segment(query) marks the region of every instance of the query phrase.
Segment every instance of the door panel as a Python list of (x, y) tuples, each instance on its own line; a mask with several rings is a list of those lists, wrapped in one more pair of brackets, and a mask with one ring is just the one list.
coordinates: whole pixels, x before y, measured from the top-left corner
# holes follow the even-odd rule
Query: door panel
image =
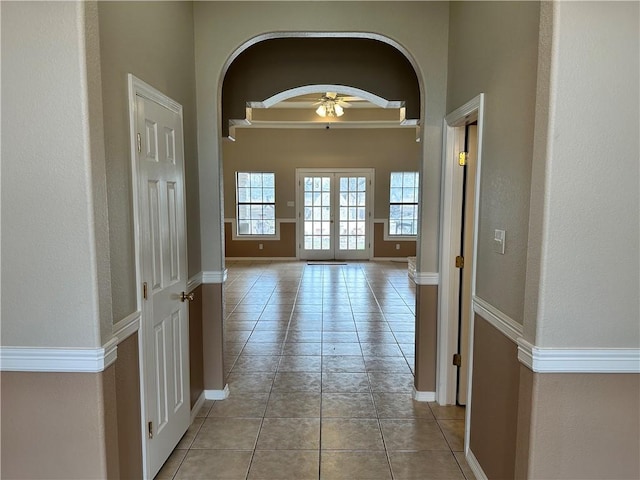
[(364, 175), (336, 174), (336, 182), (339, 186), (339, 228), (337, 237), (337, 249), (335, 253), (335, 259), (361, 259), (369, 257), (368, 236), (369, 213), (367, 195), (369, 180), (368, 176)]
[(334, 247), (332, 239), (333, 233), (332, 196), (332, 175), (318, 176), (304, 175), (302, 179), (303, 191), (303, 243), (302, 248), (305, 253), (304, 258), (313, 259), (334, 259)]
[(298, 235), (299, 255), (301, 259), (320, 260), (344, 260), (369, 259), (371, 250), (371, 241), (372, 169), (355, 169), (357, 170), (329, 171), (298, 170), (297, 174), (299, 187), (298, 204), (302, 206), (298, 214)]
[(188, 341), (187, 304), (181, 301), (181, 293), (186, 290), (186, 254), (182, 124), (180, 115), (154, 102), (138, 96), (136, 100), (136, 129), (140, 136), (140, 154), (137, 162), (139, 191), (142, 280), (149, 286), (147, 297), (142, 306), (143, 369), (144, 383), (145, 413), (150, 432), (146, 441), (146, 476), (153, 478), (188, 428), (190, 421), (190, 402), (186, 401), (189, 392), (188, 371)]

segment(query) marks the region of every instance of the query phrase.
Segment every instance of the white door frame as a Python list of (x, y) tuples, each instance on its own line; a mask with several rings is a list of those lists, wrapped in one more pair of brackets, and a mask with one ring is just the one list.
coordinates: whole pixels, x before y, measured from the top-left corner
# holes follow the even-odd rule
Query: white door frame
[[(130, 133), (131, 168), (132, 176), (132, 193), (135, 266), (136, 290), (136, 298), (137, 310), (140, 314), (141, 321), (138, 332), (140, 387), (142, 455), (143, 465), (143, 479), (149, 479), (148, 466), (147, 443), (148, 438), (147, 425), (146, 391), (145, 387), (146, 381), (146, 370), (145, 359), (146, 353), (143, 327), (144, 311), (143, 290), (142, 241), (138, 182), (137, 153), (136, 114), (137, 114), (136, 97), (139, 96), (152, 101), (179, 115), (182, 123), (183, 114), (181, 105), (143, 81), (128, 73), (128, 90)], [(185, 232), (185, 252), (186, 250), (186, 230)]]
[[(464, 149), (464, 126), (477, 120), (478, 128), (477, 163), (475, 201), (474, 212), (473, 259), (477, 259), (477, 232), (479, 209), (484, 109), (484, 93), (477, 96), (445, 117), (443, 124), (443, 153), (442, 176), (440, 257), (439, 261), (440, 281), (438, 304), (438, 351), (436, 381), (436, 401), (442, 405), (456, 404), (456, 368), (452, 363), (453, 354), (457, 353), (459, 329), (458, 322), (459, 271), (455, 266), (454, 260), (460, 249), (460, 234), (462, 227), (462, 199), (456, 194), (463, 186), (463, 169), (457, 163), (458, 153)], [(469, 358), (464, 360), (469, 365), (467, 415), (470, 413), (474, 319), (471, 311), (470, 320)], [(471, 287), (472, 299), (475, 295), (477, 261), (473, 261)], [(467, 420), (464, 444), (468, 444), (468, 418)]]
[[(300, 260), (301, 243), (303, 240), (303, 222), (300, 222), (304, 207), (303, 202), (300, 201), (302, 189), (300, 180), (304, 174), (334, 174), (361, 173), (369, 175), (371, 183), (366, 193), (367, 203), (369, 214), (367, 218), (367, 237), (370, 245), (368, 249), (369, 253), (368, 260), (373, 260), (374, 244), (374, 220), (373, 215), (374, 203), (375, 169), (371, 168), (296, 168), (296, 198), (296, 259)], [(334, 231), (332, 241), (334, 241), (336, 236)], [(332, 204), (332, 209), (337, 206)], [(333, 248), (338, 248), (335, 244)], [(336, 189), (332, 194), (336, 193)]]

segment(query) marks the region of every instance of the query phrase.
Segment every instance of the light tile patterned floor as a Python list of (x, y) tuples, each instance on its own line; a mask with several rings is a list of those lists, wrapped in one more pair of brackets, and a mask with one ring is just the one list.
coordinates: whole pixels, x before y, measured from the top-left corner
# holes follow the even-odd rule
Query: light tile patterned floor
[(464, 409), (412, 401), (414, 352), (415, 288), (408, 278), (406, 263), (366, 262), (341, 265), (308, 265), (303, 262), (235, 262), (228, 264), (229, 274), (226, 285), (225, 360), (231, 397), (223, 401), (207, 401), (156, 479), (275, 479), (280, 480), (381, 479), (473, 479), (463, 455)]

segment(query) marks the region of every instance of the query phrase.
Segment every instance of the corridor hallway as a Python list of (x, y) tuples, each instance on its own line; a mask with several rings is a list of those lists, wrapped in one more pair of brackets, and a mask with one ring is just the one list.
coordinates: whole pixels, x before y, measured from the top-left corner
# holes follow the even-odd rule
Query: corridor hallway
[(225, 294), (225, 358), (230, 396), (224, 401), (207, 401), (156, 479), (275, 479), (279, 480), (332, 479), (473, 479), (463, 455), (464, 408), (412, 401), (415, 322), (415, 287), (407, 275), (407, 263), (368, 262), (327, 265), (298, 262), (229, 262)]

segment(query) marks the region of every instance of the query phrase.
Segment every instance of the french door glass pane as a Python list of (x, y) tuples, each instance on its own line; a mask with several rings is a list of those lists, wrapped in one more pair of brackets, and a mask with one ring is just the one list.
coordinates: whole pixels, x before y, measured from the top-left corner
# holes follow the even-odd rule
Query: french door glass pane
[(304, 177), (303, 183), (304, 187), (304, 246), (306, 250), (329, 250), (331, 244), (330, 240), (331, 230), (331, 178), (319, 176), (317, 177)]
[(341, 250), (365, 250), (366, 222), (366, 177), (355, 176), (353, 177), (341, 177), (339, 183), (340, 188), (339, 193), (339, 201), (340, 205), (339, 214), (339, 235), (338, 248)]

